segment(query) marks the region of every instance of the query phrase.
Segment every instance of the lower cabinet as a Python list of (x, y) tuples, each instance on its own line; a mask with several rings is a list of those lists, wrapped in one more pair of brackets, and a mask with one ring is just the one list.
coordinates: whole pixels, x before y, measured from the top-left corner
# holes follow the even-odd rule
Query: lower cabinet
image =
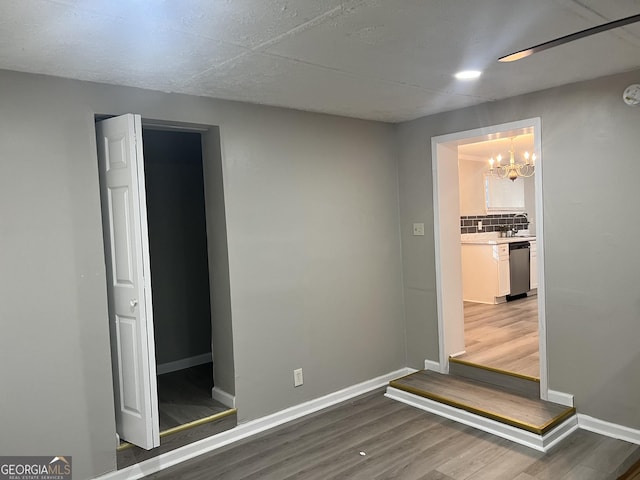
[(493, 253), (494, 257), (497, 256), (498, 262), (498, 283), (495, 297), (507, 296), (510, 292), (510, 275), (509, 252), (509, 248), (508, 244), (502, 244), (500, 245), (493, 246)]
[(505, 244), (492, 245), (488, 244), (461, 244), (462, 257), (463, 299), (467, 301), (492, 304), (504, 302), (505, 298), (510, 292), (509, 245)]
[(538, 287), (537, 259), (537, 246), (536, 241), (530, 241), (530, 289), (537, 289)]

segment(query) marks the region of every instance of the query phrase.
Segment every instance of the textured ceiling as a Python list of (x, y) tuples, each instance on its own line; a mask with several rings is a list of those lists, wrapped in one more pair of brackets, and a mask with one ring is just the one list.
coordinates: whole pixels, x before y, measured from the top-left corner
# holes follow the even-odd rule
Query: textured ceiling
[[(166, 91), (242, 101), (393, 122), (401, 121), (640, 67), (640, 23), (603, 33), (508, 64), (496, 62), (499, 56), (611, 20), (640, 13), (640, 0), (221, 0), (0, 0), (0, 68)], [(483, 69), (482, 78), (473, 82), (456, 81), (452, 75), (460, 69)]]

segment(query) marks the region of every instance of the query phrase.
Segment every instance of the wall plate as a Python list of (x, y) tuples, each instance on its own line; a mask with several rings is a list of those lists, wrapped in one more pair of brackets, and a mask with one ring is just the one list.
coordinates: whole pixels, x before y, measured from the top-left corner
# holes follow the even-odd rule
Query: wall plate
[(632, 84), (626, 88), (623, 94), (623, 99), (626, 104), (631, 106), (635, 106), (640, 104), (640, 84)]

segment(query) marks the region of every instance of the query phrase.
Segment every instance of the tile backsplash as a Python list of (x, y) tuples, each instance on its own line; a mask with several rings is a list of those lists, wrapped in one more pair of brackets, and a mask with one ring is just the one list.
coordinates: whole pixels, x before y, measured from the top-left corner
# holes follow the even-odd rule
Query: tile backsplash
[(528, 218), (521, 214), (493, 214), (489, 215), (482, 215), (460, 216), (460, 222), (461, 234), (472, 233), (478, 233), (479, 231), (477, 227), (480, 220), (482, 223), (482, 232), (491, 232), (500, 231), (505, 224), (510, 227), (514, 226), (519, 230), (527, 229), (529, 224)]

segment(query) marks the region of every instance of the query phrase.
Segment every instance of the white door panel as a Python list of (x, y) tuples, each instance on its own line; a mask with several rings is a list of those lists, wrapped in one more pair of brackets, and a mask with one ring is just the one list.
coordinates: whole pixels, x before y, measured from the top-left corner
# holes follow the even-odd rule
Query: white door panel
[(142, 147), (142, 132), (140, 116), (129, 114), (102, 121), (96, 124), (103, 216), (109, 309), (116, 415), (116, 429), (120, 438), (148, 450), (159, 445), (159, 430), (154, 335), (153, 328), (148, 240)]

